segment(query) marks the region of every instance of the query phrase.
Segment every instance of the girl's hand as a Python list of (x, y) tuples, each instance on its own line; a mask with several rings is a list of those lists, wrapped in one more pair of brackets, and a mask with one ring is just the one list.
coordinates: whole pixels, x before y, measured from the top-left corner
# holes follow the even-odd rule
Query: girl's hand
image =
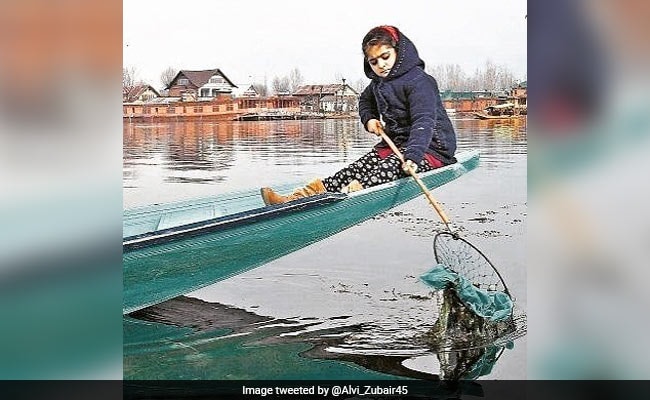
[(384, 128), (383, 127), (380, 121), (376, 119), (371, 119), (367, 122), (366, 126), (367, 130), (372, 133), (379, 136), (380, 134), (380, 130)]
[(409, 173), (409, 167), (414, 173), (417, 172), (418, 167), (416, 163), (411, 160), (407, 160), (403, 163), (402, 168), (404, 171), (405, 172)]

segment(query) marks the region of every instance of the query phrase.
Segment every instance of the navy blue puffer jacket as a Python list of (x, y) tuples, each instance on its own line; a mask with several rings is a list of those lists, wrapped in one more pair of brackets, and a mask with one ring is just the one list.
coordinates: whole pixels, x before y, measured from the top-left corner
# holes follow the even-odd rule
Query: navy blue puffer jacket
[[(445, 164), (455, 163), (456, 137), (453, 127), (443, 106), (436, 80), (424, 71), (425, 64), (420, 58), (414, 44), (403, 34), (399, 32), (396, 62), (387, 77), (383, 78), (375, 74), (364, 57), (364, 69), (366, 76), (372, 80), (368, 87), (362, 93), (359, 100), (359, 112), (362, 123), (366, 128), (368, 120), (383, 118), (387, 135), (400, 147), (405, 148), (404, 157), (418, 163), (422, 160), (426, 151)], [(388, 147), (383, 140), (377, 147)]]

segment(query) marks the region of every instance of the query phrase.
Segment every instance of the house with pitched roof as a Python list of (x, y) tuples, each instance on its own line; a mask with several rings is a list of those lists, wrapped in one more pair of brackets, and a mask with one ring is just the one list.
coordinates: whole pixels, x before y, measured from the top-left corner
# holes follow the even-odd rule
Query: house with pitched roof
[(253, 83), (239, 83), (237, 88), (234, 88), (231, 93), (233, 97), (260, 97), (260, 95)]
[(291, 94), (295, 97), (299, 98), (302, 111), (315, 112), (346, 112), (355, 111), (358, 107), (358, 100), (359, 94), (351, 87), (344, 82), (340, 84), (301, 85)]
[(160, 97), (160, 93), (150, 85), (141, 83), (133, 86), (133, 87), (123, 90), (123, 102), (128, 103), (140, 103), (144, 102)]
[(220, 95), (231, 94), (237, 87), (219, 68), (215, 69), (195, 71), (189, 70), (180, 70), (177, 74), (166, 88), (170, 97), (179, 97), (184, 101), (191, 101), (210, 100)]

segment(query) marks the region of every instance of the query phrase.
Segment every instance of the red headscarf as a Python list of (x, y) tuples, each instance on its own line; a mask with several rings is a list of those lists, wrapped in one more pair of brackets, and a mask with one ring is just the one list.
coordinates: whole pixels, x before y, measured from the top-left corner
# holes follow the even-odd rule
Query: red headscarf
[(395, 42), (398, 42), (398, 30), (394, 26), (386, 25), (376, 27), (385, 31), (392, 37)]

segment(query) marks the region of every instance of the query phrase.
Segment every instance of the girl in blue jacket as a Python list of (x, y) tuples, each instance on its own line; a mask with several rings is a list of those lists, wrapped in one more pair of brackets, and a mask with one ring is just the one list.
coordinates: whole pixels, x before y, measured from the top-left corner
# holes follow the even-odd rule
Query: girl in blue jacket
[(261, 193), (266, 205), (275, 204), (326, 192), (350, 192), (392, 181), (406, 176), (407, 164), (415, 170), (426, 171), (456, 162), (454, 156), (456, 149), (456, 138), (455, 133), (441, 100), (436, 80), (424, 71), (425, 63), (420, 59), (414, 44), (394, 26), (380, 26), (372, 29), (363, 37), (364, 70), (371, 83), (360, 95), (359, 110), (361, 121), (367, 131), (379, 135), (379, 130), (383, 128), (386, 133), (402, 151), (406, 160), (404, 166), (383, 140), (369, 152), (353, 163), (329, 177), (313, 181), (288, 196), (281, 196), (269, 188), (262, 188)]

